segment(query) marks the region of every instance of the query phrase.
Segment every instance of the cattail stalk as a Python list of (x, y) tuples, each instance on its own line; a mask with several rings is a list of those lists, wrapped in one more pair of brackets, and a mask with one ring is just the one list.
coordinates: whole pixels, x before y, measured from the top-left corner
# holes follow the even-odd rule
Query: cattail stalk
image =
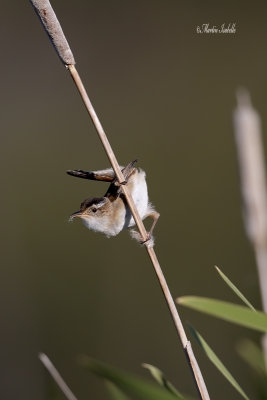
[(188, 363), (192, 372), (199, 395), (202, 400), (209, 400), (209, 395), (203, 378), (189, 341), (188, 340), (172, 296), (170, 292), (165, 278), (153, 247), (149, 247), (147, 242), (148, 236), (147, 232), (127, 187), (124, 183), (125, 179), (122, 173), (117, 160), (99, 119), (90, 100), (75, 66), (75, 62), (72, 55), (73, 60), (69, 61), (70, 54), (72, 54), (60, 25), (48, 0), (30, 0), (39, 16), (43, 25), (53, 44), (63, 64), (67, 67), (72, 77), (95, 127), (99, 137), (119, 183), (121, 184), (121, 188), (133, 216), (143, 241), (145, 242), (146, 249), (152, 263), (168, 306), (179, 337), (188, 360)]
[[(234, 113), (234, 123), (236, 143), (238, 155), (240, 176), (241, 188), (243, 200), (243, 214), (245, 227), (247, 235), (254, 249), (259, 278), (263, 309), (267, 314), (267, 195), (265, 169), (263, 146), (260, 117), (256, 110), (252, 107), (249, 93), (244, 90), (239, 90), (237, 94), (237, 107)], [(265, 362), (267, 367), (267, 337), (265, 333), (262, 342), (265, 358)]]

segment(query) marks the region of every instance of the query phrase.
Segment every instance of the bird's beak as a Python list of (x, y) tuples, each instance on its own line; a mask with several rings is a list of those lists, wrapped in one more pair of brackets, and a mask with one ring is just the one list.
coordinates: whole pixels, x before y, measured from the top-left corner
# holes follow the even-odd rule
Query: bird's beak
[(69, 221), (71, 221), (75, 218), (77, 217), (81, 217), (82, 216), (82, 212), (81, 211), (77, 211), (72, 214), (71, 215), (69, 218)]

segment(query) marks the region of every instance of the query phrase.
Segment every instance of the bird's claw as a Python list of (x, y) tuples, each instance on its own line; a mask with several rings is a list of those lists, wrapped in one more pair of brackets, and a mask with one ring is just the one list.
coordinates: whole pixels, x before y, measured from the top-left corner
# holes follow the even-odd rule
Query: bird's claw
[(147, 237), (144, 241), (140, 233), (136, 231), (133, 229), (131, 229), (130, 232), (131, 237), (139, 242), (140, 245), (145, 245), (149, 248), (154, 247), (154, 239), (151, 233), (147, 233)]

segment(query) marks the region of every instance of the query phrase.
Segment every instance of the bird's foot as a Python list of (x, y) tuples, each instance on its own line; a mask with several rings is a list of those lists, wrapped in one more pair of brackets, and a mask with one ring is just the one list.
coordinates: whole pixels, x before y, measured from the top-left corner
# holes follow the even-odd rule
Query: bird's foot
[(136, 240), (137, 240), (140, 245), (145, 245), (149, 248), (154, 247), (154, 239), (151, 233), (147, 233), (147, 237), (146, 240), (143, 240), (143, 238), (140, 233), (136, 231), (133, 229), (131, 229), (130, 232), (131, 237)]

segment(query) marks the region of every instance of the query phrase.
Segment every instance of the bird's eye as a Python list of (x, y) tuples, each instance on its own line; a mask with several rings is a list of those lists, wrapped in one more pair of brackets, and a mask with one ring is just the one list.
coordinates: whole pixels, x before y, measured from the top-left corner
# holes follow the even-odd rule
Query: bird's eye
[(94, 208), (93, 206), (92, 211), (94, 214), (97, 210), (97, 208), (95, 207)]

